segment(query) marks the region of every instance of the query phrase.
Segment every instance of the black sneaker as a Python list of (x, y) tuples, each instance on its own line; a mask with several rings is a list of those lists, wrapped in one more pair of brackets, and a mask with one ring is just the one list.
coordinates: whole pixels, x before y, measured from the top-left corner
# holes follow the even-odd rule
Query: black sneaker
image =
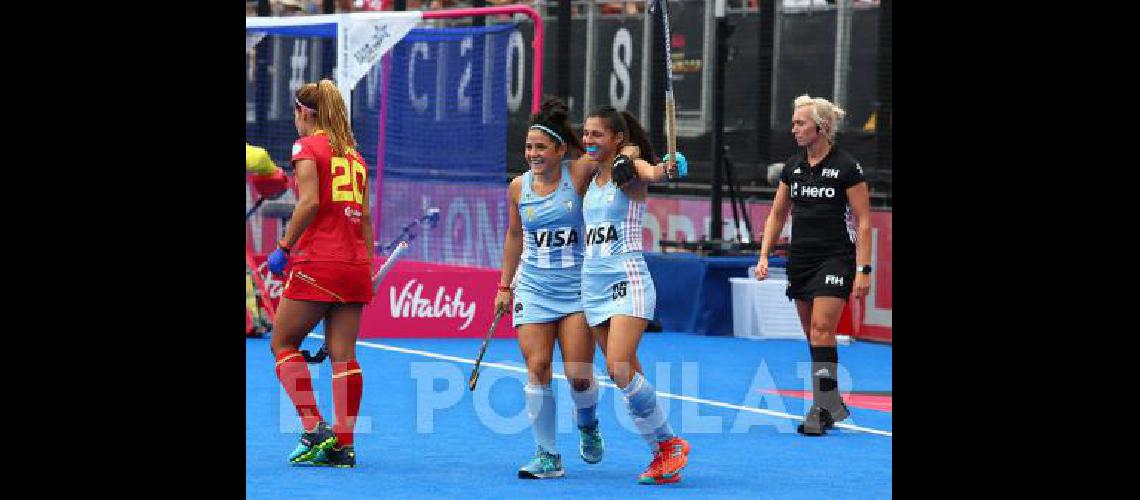
[(826, 434), (826, 430), (834, 427), (834, 421), (829, 412), (825, 409), (813, 405), (804, 419), (804, 422), (797, 427), (797, 433), (808, 436), (821, 436)]
[(311, 460), (318, 455), (320, 451), (332, 447), (336, 442), (336, 436), (329, 425), (326, 422), (320, 421), (314, 430), (305, 432), (301, 435), (299, 443), (293, 452), (289, 456), (290, 463), (295, 464), (306, 462)]
[(331, 447), (323, 450), (313, 459), (312, 464), (318, 466), (326, 466), (346, 468), (353, 468), (355, 465), (355, 453), (353, 445), (349, 445), (342, 448)]
[(849, 410), (845, 403), (840, 400), (840, 408), (835, 411), (834, 413), (830, 411), (827, 412), (830, 423), (827, 428), (833, 428), (835, 423), (839, 421), (845, 420), (850, 414)]

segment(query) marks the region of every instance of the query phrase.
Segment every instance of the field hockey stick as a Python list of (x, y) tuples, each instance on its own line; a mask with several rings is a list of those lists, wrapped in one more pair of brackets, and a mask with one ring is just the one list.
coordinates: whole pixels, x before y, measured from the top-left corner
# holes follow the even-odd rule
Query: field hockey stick
[(505, 311), (505, 309), (501, 309), (496, 312), (490, 328), (484, 339), (473, 368), (469, 381), (469, 390), (474, 391), (477, 383), (481, 361), (486, 351), (490, 339), (497, 326), (498, 322)]
[(249, 219), (250, 216), (252, 216), (267, 198), (261, 195), (255, 203), (247, 212), (245, 216), (246, 219)]
[[(439, 211), (436, 207), (429, 210), (424, 216), (405, 227), (402, 235), (383, 249), (393, 251), (380, 269), (371, 277), (373, 294), (377, 293), (379, 285), (387, 273), (392, 269), (399, 258), (408, 248), (409, 244), (404, 238), (407, 234), (410, 227), (422, 221), (427, 221), (433, 228), (438, 218)], [(316, 354), (311, 354), (306, 350), (300, 351), (307, 363), (321, 363), (328, 355), (327, 345), (322, 345)], [(311, 277), (304, 273), (295, 273), (298, 278), (343, 302), (340, 296), (322, 287)]]
[(262, 303), (266, 310), (268, 318), (272, 324), (275, 320), (275, 308), (271, 301), (267, 285), (259, 273), (251, 250), (247, 246), (246, 251), (246, 264), (250, 268), (255, 284), (262, 294)]
[(377, 293), (379, 284), (380, 284), (384, 277), (391, 269), (402, 254), (408, 249), (409, 245), (407, 241), (400, 241), (395, 249), (382, 266), (372, 278), (372, 284), (373, 294)]
[[(400, 241), (392, 255), (388, 255), (388, 260), (384, 261), (384, 265), (376, 272), (372, 278), (372, 293), (375, 294), (377, 288), (380, 288), (380, 282), (384, 279), (384, 275), (391, 271), (393, 266), (400, 259), (400, 255), (409, 249), (407, 241)], [(328, 358), (328, 345), (321, 345), (319, 351), (315, 354), (309, 354), (309, 351), (301, 351), (305, 361), (311, 363), (318, 363)], [(314, 281), (306, 274), (301, 273), (298, 277), (313, 286), (320, 288), (315, 279)]]
[(302, 350), (300, 351), (306, 363), (318, 364), (322, 362), (327, 358), (328, 354), (327, 345), (322, 345), (321, 347), (315, 355), (311, 355), (308, 350)]
[(667, 140), (667, 151), (670, 159), (666, 162), (668, 166), (676, 164), (676, 132), (675, 101), (673, 87), (673, 77), (671, 51), (671, 39), (667, 0), (657, 0), (652, 7), (660, 11), (664, 34), (665, 69), (666, 73), (665, 83), (666, 87), (664, 120)]
[(406, 241), (410, 242), (416, 238), (416, 234), (411, 231), (418, 225), (422, 225), (426, 228), (430, 229), (435, 227), (438, 223), (440, 214), (440, 208), (433, 207), (426, 210), (424, 215), (417, 219), (412, 220), (401, 229), (401, 233), (387, 245), (380, 247), (378, 242), (374, 245), (385, 253), (393, 252), (395, 247), (402, 241)]
[[(390, 255), (384, 264), (372, 278), (372, 285), (373, 293), (376, 293), (379, 285), (383, 278), (391, 269), (404, 251), (406, 251), (409, 245), (406, 241), (400, 241), (392, 255)], [(301, 353), (307, 363), (321, 363), (328, 355), (327, 345), (322, 345), (316, 354), (311, 354), (306, 350), (302, 350)], [(325, 289), (316, 283), (315, 279), (303, 273), (298, 273), (298, 278), (322, 290)], [(326, 290), (326, 293), (328, 293), (339, 299), (337, 295)]]
[[(294, 270), (292, 276), (299, 279), (331, 296), (342, 303), (346, 302), (339, 295), (321, 286), (314, 278), (303, 272)], [(300, 351), (306, 363), (321, 363), (327, 358), (328, 354), (327, 344), (323, 344), (316, 354), (310, 354), (308, 350), (302, 350)]]

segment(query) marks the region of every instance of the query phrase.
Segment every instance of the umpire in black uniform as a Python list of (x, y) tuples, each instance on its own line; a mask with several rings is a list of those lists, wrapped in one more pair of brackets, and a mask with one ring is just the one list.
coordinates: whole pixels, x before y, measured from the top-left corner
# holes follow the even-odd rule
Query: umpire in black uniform
[(792, 132), (798, 145), (803, 148), (785, 163), (771, 211), (765, 225), (760, 253), (755, 272), (757, 279), (764, 280), (768, 274), (768, 255), (776, 236), (781, 233), (790, 211), (794, 222), (788, 253), (787, 273), (789, 282), (787, 296), (794, 300), (803, 329), (809, 340), (812, 363), (813, 403), (797, 432), (818, 437), (850, 414), (838, 391), (836, 366), (838, 361), (835, 336), (841, 313), (852, 291), (858, 297), (864, 297), (869, 289), (871, 274), (871, 226), (868, 187), (858, 161), (834, 145), (835, 132), (846, 112), (825, 99), (802, 95), (794, 100)]

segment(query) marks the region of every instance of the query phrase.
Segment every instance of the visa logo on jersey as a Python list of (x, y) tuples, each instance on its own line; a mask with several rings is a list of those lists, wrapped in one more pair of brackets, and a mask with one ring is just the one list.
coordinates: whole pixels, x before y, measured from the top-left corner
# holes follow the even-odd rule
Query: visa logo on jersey
[(587, 231), (585, 245), (598, 245), (613, 241), (617, 241), (617, 236), (616, 227), (610, 224), (589, 228)]
[(579, 238), (575, 229), (561, 229), (553, 231), (545, 230), (532, 232), (536, 247), (561, 247), (574, 244), (578, 242)]

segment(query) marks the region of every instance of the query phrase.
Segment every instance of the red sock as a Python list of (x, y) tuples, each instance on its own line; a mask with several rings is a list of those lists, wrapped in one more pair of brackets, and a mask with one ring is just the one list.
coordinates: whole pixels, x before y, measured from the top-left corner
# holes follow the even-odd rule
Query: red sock
[(302, 355), (297, 349), (286, 349), (279, 352), (276, 358), (276, 372), (278, 377), (291, 399), (306, 430), (313, 430), (322, 419), (314, 396), (310, 372)]
[(353, 431), (359, 411), (362, 394), (362, 384), (363, 380), (360, 366), (356, 360), (333, 363), (333, 377), (332, 381), (334, 404), (336, 419), (333, 429), (337, 437), (338, 446), (347, 446), (353, 444)]

